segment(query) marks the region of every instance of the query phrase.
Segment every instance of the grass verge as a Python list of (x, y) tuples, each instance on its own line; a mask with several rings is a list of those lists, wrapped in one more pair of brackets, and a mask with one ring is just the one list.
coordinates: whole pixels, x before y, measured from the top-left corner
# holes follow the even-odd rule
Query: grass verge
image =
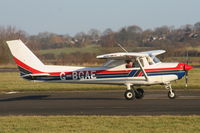
[(0, 133), (29, 133), (27, 132), (36, 133), (40, 132), (43, 133), (59, 133), (63, 132), (72, 133), (74, 132), (79, 133), (100, 133), (104, 132), (113, 133), (159, 133), (163, 132), (168, 133), (174, 132), (179, 133), (200, 133), (200, 116), (6, 116), (4, 117), (0, 117)]

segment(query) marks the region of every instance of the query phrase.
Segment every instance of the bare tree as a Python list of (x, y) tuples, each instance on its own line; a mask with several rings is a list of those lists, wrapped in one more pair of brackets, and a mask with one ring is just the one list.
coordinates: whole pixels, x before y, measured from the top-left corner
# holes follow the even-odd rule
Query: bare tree
[(142, 31), (142, 28), (138, 27), (140, 26), (135, 25), (127, 27), (127, 32), (130, 33), (142, 33), (143, 29)]
[(112, 29), (108, 28), (102, 33), (103, 36), (108, 35), (112, 33), (113, 33)]

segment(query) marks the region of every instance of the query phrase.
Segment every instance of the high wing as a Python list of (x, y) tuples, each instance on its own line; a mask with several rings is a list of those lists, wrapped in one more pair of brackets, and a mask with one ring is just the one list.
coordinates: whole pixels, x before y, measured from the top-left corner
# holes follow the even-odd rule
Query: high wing
[(167, 52), (164, 50), (153, 50), (153, 51), (137, 52), (131, 52), (125, 53), (127, 52), (122, 52), (107, 54), (97, 56), (96, 58), (101, 59), (130, 59), (136, 57), (143, 57), (152, 56), (156, 56), (158, 55)]
[(139, 53), (146, 54), (147, 54), (151, 56), (156, 56), (162, 54), (166, 52), (165, 50), (154, 50), (150, 51), (142, 52)]

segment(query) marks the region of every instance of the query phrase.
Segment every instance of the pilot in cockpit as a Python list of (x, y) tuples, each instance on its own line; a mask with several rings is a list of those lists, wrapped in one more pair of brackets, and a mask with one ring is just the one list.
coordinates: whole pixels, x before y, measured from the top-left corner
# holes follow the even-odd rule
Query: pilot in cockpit
[(126, 68), (133, 68), (134, 65), (133, 61), (129, 60), (126, 60)]

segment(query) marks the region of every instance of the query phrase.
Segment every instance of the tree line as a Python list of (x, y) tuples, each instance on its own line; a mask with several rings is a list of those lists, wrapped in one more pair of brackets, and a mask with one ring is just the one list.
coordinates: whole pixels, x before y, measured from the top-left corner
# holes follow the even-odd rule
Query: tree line
[[(190, 56), (200, 56), (200, 50), (196, 49), (189, 49), (187, 48), (198, 47), (200, 46), (200, 22), (198, 22), (193, 25), (188, 24), (177, 28), (173, 26), (166, 26), (158, 27), (154, 29), (150, 29), (144, 30), (140, 27), (136, 25), (129, 26), (121, 28), (119, 31), (114, 31), (109, 28), (102, 32), (96, 29), (90, 29), (87, 33), (81, 32), (73, 36), (67, 35), (61, 35), (53, 33), (45, 32), (40, 33), (36, 35), (29, 35), (24, 31), (11, 26), (0, 26), (0, 64), (5, 64), (12, 63), (10, 53), (7, 46), (5, 42), (8, 40), (16, 39), (20, 39), (24, 41), (29, 47), (35, 51), (48, 49), (63, 48), (75, 48), (73, 47), (82, 48), (88, 45), (92, 45), (101, 47), (102, 49), (101, 53), (109, 52), (113, 52), (113, 48), (118, 47), (116, 43), (119, 43), (130, 51), (136, 51), (156, 49), (163, 49), (167, 50), (167, 54), (164, 56), (173, 56), (171, 57), (185, 56), (185, 51), (187, 51)], [(42, 59), (47, 61), (52, 60), (51, 64), (67, 64), (70, 62), (76, 63), (77, 62), (82, 63), (99, 62), (95, 59), (96, 53), (73, 53), (69, 54), (63, 53), (56, 55), (52, 53), (47, 54), (39, 55)]]

